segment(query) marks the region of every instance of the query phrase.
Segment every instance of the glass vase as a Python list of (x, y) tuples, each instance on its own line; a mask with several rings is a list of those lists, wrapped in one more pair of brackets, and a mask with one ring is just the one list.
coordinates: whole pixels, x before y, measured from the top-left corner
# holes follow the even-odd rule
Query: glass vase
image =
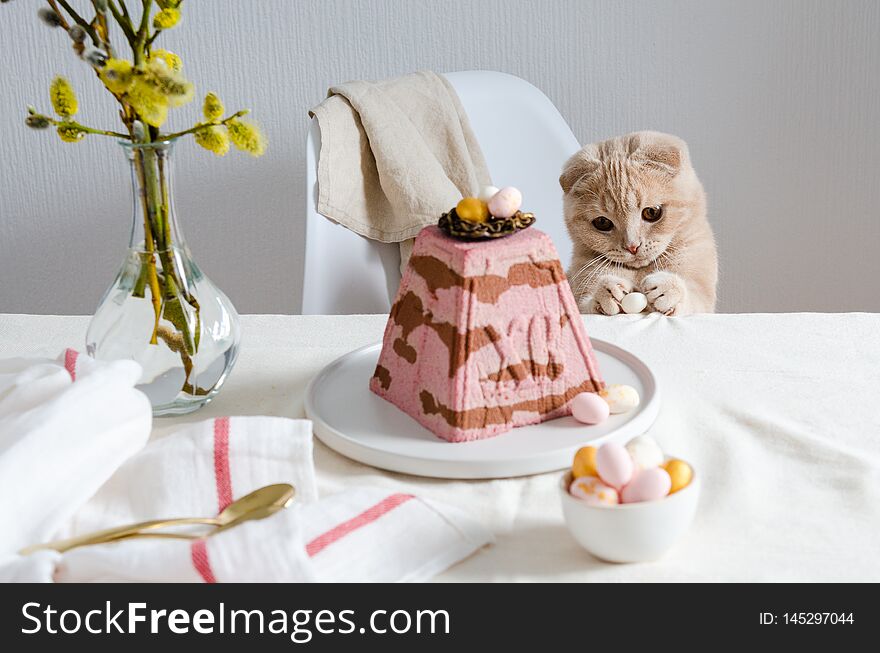
[(171, 158), (173, 141), (143, 144), (121, 143), (130, 162), (133, 193), (133, 218), (130, 242), (121, 270), (105, 294), (90, 323), (87, 334), (87, 352), (97, 360), (131, 359), (141, 364), (144, 372), (137, 387), (150, 398), (154, 415), (177, 415), (191, 412), (208, 403), (219, 391), (235, 363), (240, 341), (239, 317), (230, 300), (203, 274), (194, 261), (181, 231), (173, 206)]

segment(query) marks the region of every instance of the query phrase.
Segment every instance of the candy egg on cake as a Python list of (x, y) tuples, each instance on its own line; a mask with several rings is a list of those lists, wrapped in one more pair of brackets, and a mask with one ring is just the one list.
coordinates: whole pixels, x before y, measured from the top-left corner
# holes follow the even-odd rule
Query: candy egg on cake
[(520, 209), (522, 205), (522, 195), (520, 191), (513, 187), (505, 187), (498, 191), (488, 202), (488, 207), (491, 214), (496, 217), (505, 218), (513, 217)]
[(496, 193), (498, 193), (500, 189), (494, 186), (489, 185), (482, 188), (478, 196), (481, 201), (488, 203)]
[(489, 212), (487, 204), (479, 198), (470, 197), (460, 200), (456, 207), (456, 213), (460, 219), (475, 222), (485, 222), (489, 217)]

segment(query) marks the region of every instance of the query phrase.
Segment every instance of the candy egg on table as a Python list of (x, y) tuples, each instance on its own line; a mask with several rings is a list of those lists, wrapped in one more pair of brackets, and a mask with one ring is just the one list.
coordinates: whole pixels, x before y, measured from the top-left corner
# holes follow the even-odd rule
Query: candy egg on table
[(640, 402), (640, 398), (636, 389), (631, 386), (622, 384), (610, 384), (598, 394), (608, 403), (611, 414), (619, 414), (627, 412), (637, 407)]
[(669, 493), (672, 494), (677, 492), (687, 486), (691, 481), (693, 477), (693, 470), (687, 462), (677, 459), (669, 459), (663, 466), (666, 471), (669, 475), (671, 480), (671, 487)]
[(647, 435), (642, 435), (630, 440), (625, 447), (629, 453), (637, 469), (644, 469), (662, 466), (664, 461), (664, 455), (661, 449), (655, 440)]
[(488, 202), (488, 209), (490, 214), (496, 217), (503, 218), (510, 218), (519, 210), (522, 204), (522, 195), (520, 191), (513, 187), (504, 187), (495, 194)]
[(592, 476), (585, 476), (574, 480), (569, 489), (571, 494), (591, 505), (601, 506), (602, 505), (610, 506), (619, 504), (619, 496), (617, 490), (603, 483), (599, 478)]
[(597, 449), (592, 446), (586, 446), (579, 449), (575, 454), (572, 466), (572, 474), (574, 478), (578, 478), (586, 476), (597, 476), (596, 463), (596, 457)]
[(647, 298), (644, 294), (637, 292), (631, 292), (623, 297), (620, 303), (621, 307), (626, 314), (637, 314), (642, 312), (646, 308), (648, 303)]
[(602, 445), (597, 451), (596, 458), (596, 467), (599, 478), (609, 485), (619, 490), (628, 484), (632, 478), (634, 470), (634, 465), (629, 453), (621, 444), (610, 442)]
[(571, 403), (571, 408), (572, 414), (576, 420), (582, 423), (592, 425), (598, 424), (605, 421), (608, 417), (610, 413), (610, 408), (605, 400), (595, 393), (589, 392), (579, 394), (572, 398)]
[(671, 479), (666, 470), (659, 467), (653, 467), (638, 471), (629, 483), (622, 489), (620, 497), (623, 503), (632, 503), (658, 500), (668, 495), (671, 487)]
[(489, 185), (482, 188), (477, 198), (488, 204), (488, 203), (494, 195), (498, 193), (500, 189), (494, 186)]
[(475, 197), (468, 197), (460, 200), (456, 207), (456, 212), (459, 218), (474, 222), (485, 222), (488, 218), (489, 214), (489, 210), (486, 203)]

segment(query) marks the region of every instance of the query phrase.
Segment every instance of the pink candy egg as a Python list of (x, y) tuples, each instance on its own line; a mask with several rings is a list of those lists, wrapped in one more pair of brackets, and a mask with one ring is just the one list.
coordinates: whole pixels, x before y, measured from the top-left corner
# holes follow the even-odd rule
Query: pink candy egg
[(615, 443), (606, 443), (599, 448), (596, 455), (596, 467), (598, 475), (606, 484), (619, 490), (631, 482), (634, 470), (634, 465), (629, 453), (622, 445)]
[(595, 425), (605, 421), (608, 417), (610, 413), (610, 408), (606, 401), (595, 393), (586, 392), (588, 393), (581, 393), (572, 398), (570, 407), (573, 415), (576, 420), (585, 424)]
[(505, 187), (500, 190), (489, 200), (488, 205), (489, 211), (492, 216), (503, 218), (510, 218), (519, 210), (522, 204), (522, 195), (520, 191), (513, 187)]
[(621, 493), (622, 503), (631, 503), (657, 500), (667, 496), (671, 488), (671, 478), (663, 468), (655, 467), (642, 470), (636, 474), (629, 484), (624, 487)]
[(619, 496), (617, 490), (605, 484), (598, 478), (591, 476), (576, 478), (570, 485), (569, 490), (571, 495), (591, 505), (598, 506), (618, 505), (619, 501)]

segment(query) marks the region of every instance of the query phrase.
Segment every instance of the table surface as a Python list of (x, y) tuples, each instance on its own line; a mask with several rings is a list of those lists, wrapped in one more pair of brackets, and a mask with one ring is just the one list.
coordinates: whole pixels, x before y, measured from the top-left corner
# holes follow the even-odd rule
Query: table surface
[[(496, 542), (442, 574), (439, 580), (464, 581), (507, 580), (580, 581), (635, 580), (829, 580), (880, 580), (880, 314), (749, 314), (665, 318), (660, 315), (603, 317), (585, 316), (588, 333), (633, 351), (653, 368), (662, 388), (663, 404), (652, 434), (664, 449), (692, 461), (704, 480), (700, 505), (692, 530), (665, 558), (653, 563), (625, 565), (603, 564), (579, 548), (564, 527), (557, 489), (559, 473), (490, 481), (454, 481), (427, 479), (380, 471), (348, 460), (316, 441), (315, 462), (320, 493), (327, 494), (352, 485), (376, 485), (414, 493), (459, 506), (480, 519), (495, 533)], [(217, 400), (197, 413), (181, 418), (155, 420), (156, 437), (180, 423), (222, 415), (267, 414), (303, 418), (303, 397), (308, 380), (325, 365), (350, 350), (380, 340), (387, 316), (287, 316), (243, 315), (243, 341), (238, 364)], [(0, 357), (27, 355), (55, 356), (66, 346), (82, 349), (88, 317), (0, 315)]]

